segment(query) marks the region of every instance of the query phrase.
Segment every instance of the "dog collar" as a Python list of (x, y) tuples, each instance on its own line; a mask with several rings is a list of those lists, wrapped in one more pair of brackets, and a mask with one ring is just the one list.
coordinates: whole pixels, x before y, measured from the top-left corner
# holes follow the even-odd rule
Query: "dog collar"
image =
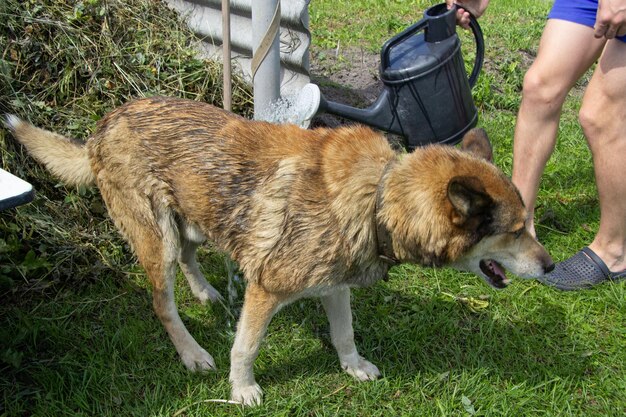
[(397, 160), (394, 158), (387, 162), (384, 168), (376, 190), (376, 198), (374, 214), (374, 219), (376, 226), (375, 230), (378, 250), (378, 255), (381, 260), (391, 265), (396, 265), (401, 262), (394, 255), (391, 234), (382, 221), (379, 221), (378, 214), (382, 208), (383, 204), (383, 200), (384, 182), (388, 173)]

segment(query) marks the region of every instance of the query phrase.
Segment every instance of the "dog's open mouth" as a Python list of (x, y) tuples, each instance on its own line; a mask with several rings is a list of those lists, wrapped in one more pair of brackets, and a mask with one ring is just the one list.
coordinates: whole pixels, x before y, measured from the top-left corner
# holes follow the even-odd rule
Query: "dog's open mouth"
[(493, 287), (499, 289), (505, 288), (509, 284), (510, 280), (506, 276), (506, 271), (500, 264), (495, 261), (490, 259), (480, 260), (479, 266), (481, 270), (487, 279), (485, 280)]

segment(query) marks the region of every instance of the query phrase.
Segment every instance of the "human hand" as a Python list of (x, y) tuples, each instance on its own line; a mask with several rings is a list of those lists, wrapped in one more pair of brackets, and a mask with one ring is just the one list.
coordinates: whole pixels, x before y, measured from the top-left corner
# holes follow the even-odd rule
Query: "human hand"
[(626, 35), (626, 0), (599, 0), (596, 21), (594, 28), (594, 35), (596, 38), (600, 38), (604, 37), (611, 40), (617, 36), (622, 36)]
[(470, 13), (477, 18), (483, 14), (489, 3), (489, 0), (446, 0), (446, 2), (448, 9), (452, 8), (454, 4), (457, 4), (457, 24), (466, 29), (469, 29)]

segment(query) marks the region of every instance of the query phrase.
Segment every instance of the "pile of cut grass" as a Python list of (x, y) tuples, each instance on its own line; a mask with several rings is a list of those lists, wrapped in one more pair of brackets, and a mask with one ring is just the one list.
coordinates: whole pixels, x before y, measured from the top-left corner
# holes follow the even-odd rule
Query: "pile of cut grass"
[[(155, 95), (177, 96), (222, 105), (221, 63), (198, 58), (194, 49), (195, 38), (179, 16), (162, 1), (138, 0), (27, 1), (5, 0), (0, 3), (0, 113), (14, 113), (38, 125), (82, 140), (92, 132), (98, 119), (113, 108), (133, 98)], [(0, 299), (20, 289), (37, 293), (57, 284), (76, 286), (101, 273), (104, 267), (114, 274), (128, 268), (133, 260), (107, 217), (96, 189), (67, 188), (57, 182), (16, 144), (5, 129), (0, 129), (0, 145), (1, 167), (31, 182), (37, 191), (36, 201), (26, 206), (0, 213)], [(243, 83), (234, 79), (233, 111), (246, 115), (250, 113), (251, 93)]]

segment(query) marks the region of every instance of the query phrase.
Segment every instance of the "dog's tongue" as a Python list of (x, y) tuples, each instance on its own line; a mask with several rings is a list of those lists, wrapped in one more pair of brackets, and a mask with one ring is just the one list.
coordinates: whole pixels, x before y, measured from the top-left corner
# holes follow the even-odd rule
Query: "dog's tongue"
[(490, 261), (490, 267), (495, 274), (499, 276), (503, 279), (506, 279), (506, 275), (505, 271), (498, 263), (494, 261)]

